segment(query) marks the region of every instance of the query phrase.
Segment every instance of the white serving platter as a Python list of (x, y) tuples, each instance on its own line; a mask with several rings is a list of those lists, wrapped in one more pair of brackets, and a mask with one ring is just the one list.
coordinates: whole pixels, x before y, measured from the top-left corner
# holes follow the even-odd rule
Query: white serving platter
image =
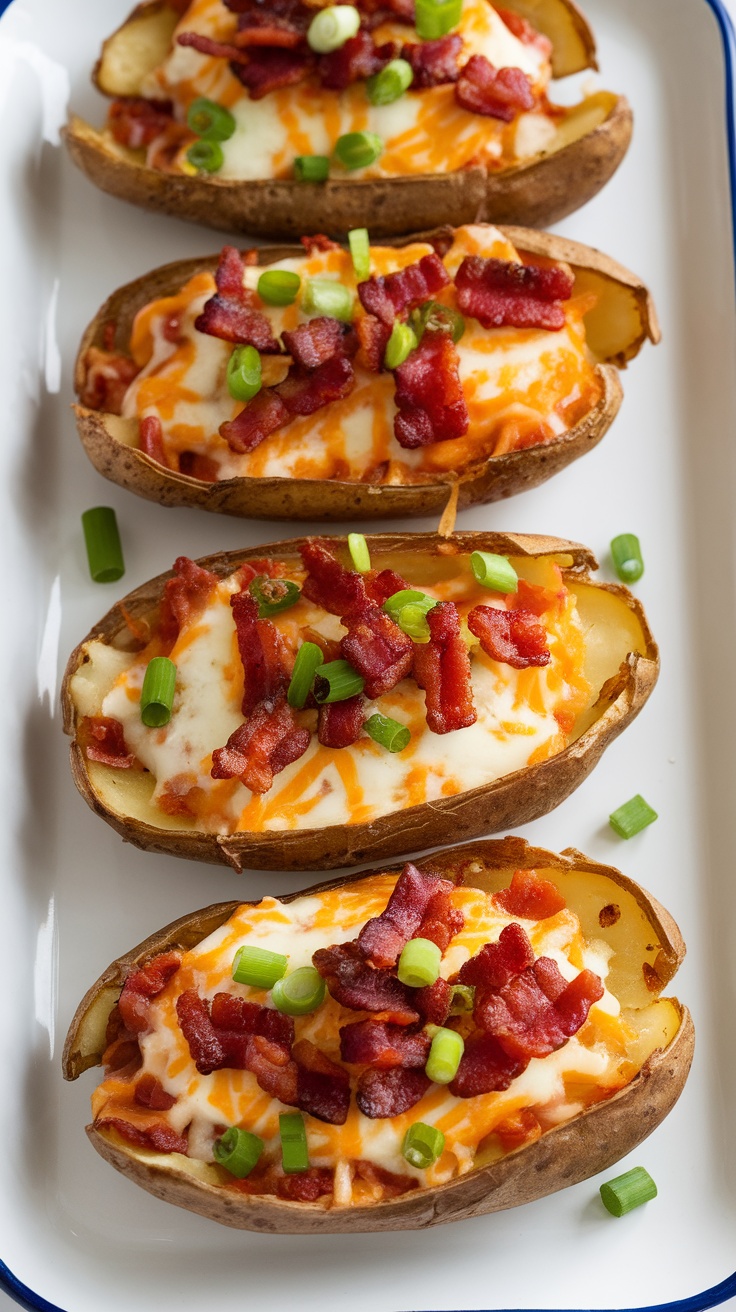
[[(97, 192), (73, 169), (58, 142), (68, 103), (94, 120), (103, 109), (87, 78), (100, 43), (125, 14), (126, 0), (15, 0), (0, 22), (0, 217), (4, 295), (0, 337), (5, 473), (0, 492), (0, 534), (6, 639), (0, 646), (4, 711), (0, 787), (6, 819), (1, 829), (0, 1076), (0, 1259), (0, 1302), (75, 1312), (199, 1312), (206, 1306), (365, 1312), (478, 1312), (493, 1308), (647, 1308), (679, 1301), (693, 1312), (736, 1294), (736, 967), (731, 946), (736, 909), (733, 862), (736, 606), (733, 506), (736, 498), (736, 313), (729, 152), (733, 44), (719, 0), (585, 0), (599, 43), (603, 84), (628, 94), (637, 115), (634, 142), (621, 170), (597, 199), (560, 226), (565, 234), (602, 248), (644, 276), (655, 293), (665, 333), (660, 348), (647, 348), (626, 374), (623, 412), (598, 448), (541, 489), (464, 515), (459, 526), (546, 532), (585, 541), (605, 562), (612, 535), (634, 530), (642, 540), (647, 572), (638, 588), (662, 648), (662, 677), (640, 719), (612, 746), (592, 777), (557, 811), (520, 832), (549, 847), (574, 846), (625, 869), (664, 901), (683, 929), (690, 950), (676, 987), (694, 1013), (699, 1042), (690, 1082), (670, 1118), (621, 1167), (644, 1164), (660, 1186), (658, 1200), (618, 1221), (602, 1210), (596, 1178), (518, 1210), (423, 1232), (320, 1238), (259, 1236), (228, 1230), (156, 1201), (108, 1169), (84, 1137), (93, 1074), (65, 1086), (60, 1075), (60, 1046), (78, 999), (108, 961), (166, 921), (214, 900), (292, 890), (314, 881), (307, 875), (236, 875), (127, 848), (87, 810), (72, 785), (59, 720), (59, 677), (69, 650), (117, 596), (167, 567), (182, 551), (192, 556), (285, 536), (284, 525), (250, 524), (186, 510), (164, 511), (103, 482), (85, 459), (69, 409), (72, 359), (82, 329), (110, 289), (159, 263), (219, 248), (218, 234), (134, 209)], [(89, 581), (80, 526), (81, 510), (101, 502), (117, 508), (128, 567), (124, 583), (103, 587)], [(660, 821), (626, 844), (607, 825), (608, 812), (639, 790), (658, 811)]]

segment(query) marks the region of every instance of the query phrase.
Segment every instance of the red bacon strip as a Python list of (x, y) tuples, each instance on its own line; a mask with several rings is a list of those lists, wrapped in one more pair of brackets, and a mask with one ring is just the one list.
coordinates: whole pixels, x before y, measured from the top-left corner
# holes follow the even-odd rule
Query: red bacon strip
[(132, 768), (135, 763), (135, 755), (129, 751), (125, 742), (122, 722), (112, 717), (98, 716), (84, 716), (79, 722), (76, 736), (78, 745), (87, 759), (120, 769)]
[(160, 418), (156, 416), (148, 416), (141, 419), (139, 423), (139, 449), (165, 468), (169, 466), (164, 450), (163, 441), (163, 430)]
[(337, 749), (349, 747), (361, 736), (365, 719), (364, 699), (360, 694), (342, 701), (320, 706), (318, 717), (318, 739), (323, 746)]
[(400, 591), (407, 589), (409, 585), (401, 576), (391, 569), (387, 569), (379, 572), (370, 571), (363, 576), (366, 591), (369, 599), (381, 607), (388, 598)]
[(333, 1173), (330, 1169), (311, 1167), (307, 1171), (279, 1177), (275, 1193), (281, 1198), (294, 1201), (309, 1202), (315, 1202), (319, 1197), (333, 1193)]
[(153, 1074), (144, 1074), (136, 1083), (134, 1098), (135, 1102), (152, 1110), (165, 1111), (170, 1110), (176, 1102), (176, 1098), (165, 1091), (160, 1081)]
[(177, 35), (177, 43), (183, 47), (195, 49), (199, 53), (215, 58), (222, 58), (234, 62), (248, 62), (249, 56), (245, 51), (238, 48), (234, 43), (218, 41), (205, 35), (192, 31), (186, 31)]
[(270, 1008), (259, 1007), (244, 1000), (220, 994), (213, 1001), (211, 1014), (207, 1004), (193, 988), (182, 993), (177, 1000), (176, 1006), (179, 1023), (198, 1071), (205, 1075), (222, 1068), (250, 1070), (263, 1090), (287, 1104), (297, 1105), (297, 1066), (291, 1058), (290, 1049), (293, 1038), (293, 1023)]
[(551, 654), (547, 644), (547, 631), (534, 614), (523, 610), (505, 610), (489, 606), (479, 605), (470, 611), (467, 620), (470, 631), (478, 638), (485, 653), (493, 659), (517, 669), (546, 666), (550, 663)]
[(225, 746), (214, 750), (211, 777), (217, 779), (238, 778), (252, 792), (260, 794), (268, 792), (275, 776), (303, 755), (309, 747), (311, 736), (308, 729), (299, 727), (294, 710), (288, 705), (284, 692), (276, 697), (261, 703), (254, 709), (247, 722), (234, 731)]
[(310, 51), (270, 48), (258, 48), (249, 50), (249, 61), (245, 63), (234, 61), (231, 66), (233, 72), (248, 90), (251, 99), (258, 100), (273, 91), (282, 87), (297, 84), (304, 80), (312, 67), (313, 59)]
[(213, 1026), (217, 1029), (240, 1034), (255, 1034), (290, 1048), (294, 1040), (294, 1024), (293, 1019), (271, 1007), (262, 1006), (236, 995), (225, 993), (218, 993), (213, 997), (211, 1005), (211, 1018)]
[(159, 613), (159, 633), (166, 651), (170, 651), (177, 639), (181, 629), (203, 610), (219, 581), (216, 575), (198, 565), (186, 556), (180, 556), (173, 565), (175, 577), (167, 581), (164, 588)]
[(307, 540), (300, 550), (303, 564), (307, 572), (302, 591), (306, 598), (324, 609), (341, 616), (357, 606), (363, 605), (367, 599), (364, 581), (357, 571), (347, 570), (332, 553), (326, 541), (317, 538)]
[(394, 433), (400, 445), (407, 450), (463, 436), (469, 425), (469, 415), (459, 375), (459, 359), (456, 347), (449, 333), (426, 333), (417, 347), (394, 372), (396, 383), (395, 399), (398, 410), (394, 420)]
[(366, 79), (376, 74), (395, 56), (397, 49), (394, 43), (390, 42), (377, 46), (373, 38), (365, 28), (361, 28), (355, 36), (350, 38), (338, 49), (320, 57), (318, 61), (318, 73), (322, 85), (327, 88), (340, 91), (357, 81)]
[(207, 1006), (195, 989), (189, 989), (180, 994), (176, 1002), (177, 1016), (180, 1028), (189, 1048), (190, 1054), (200, 1074), (206, 1075), (224, 1067), (226, 1059), (224, 1044), (213, 1026)]
[(298, 1069), (297, 1084), (297, 1104), (301, 1110), (325, 1122), (338, 1125), (344, 1124), (348, 1114), (351, 1094), (349, 1074), (344, 1068), (331, 1061), (310, 1041), (303, 1039), (293, 1044), (292, 1055)]
[(425, 1030), (370, 1020), (364, 1020), (343, 1026), (340, 1030), (341, 1058), (344, 1062), (370, 1065), (377, 1068), (386, 1069), (399, 1066), (408, 1069), (424, 1069), (432, 1042)]
[(424, 1022), (442, 1026), (449, 1015), (452, 994), (452, 987), (441, 975), (433, 984), (417, 990), (414, 995), (413, 1001)]
[(372, 1119), (391, 1118), (402, 1114), (417, 1104), (431, 1085), (423, 1071), (395, 1067), (388, 1070), (367, 1069), (361, 1076), (357, 1084), (356, 1101), (361, 1113)]
[(450, 884), (439, 876), (421, 872), (411, 863), (406, 863), (395, 885), (385, 910), (378, 916), (367, 921), (358, 935), (357, 944), (361, 951), (376, 967), (389, 967), (395, 965), (401, 952), (408, 941), (417, 935), (435, 894), (451, 888)]
[[(300, 244), (302, 244), (307, 254), (311, 255), (316, 252), (327, 252), (340, 249), (340, 244), (334, 241), (324, 234), (318, 233), (300, 237)], [(309, 10), (310, 14), (314, 12)]]
[(324, 364), (335, 355), (343, 355), (352, 359), (358, 348), (358, 341), (351, 326), (331, 317), (320, 316), (300, 325), (293, 331), (285, 331), (281, 334), (284, 345), (296, 364), (306, 369), (313, 370)]
[(358, 318), (355, 323), (355, 328), (360, 344), (360, 354), (359, 361), (371, 372), (381, 372), (383, 365), (386, 347), (391, 333), (391, 328), (373, 315), (367, 314)]
[(244, 692), (241, 710), (244, 716), (250, 716), (261, 702), (273, 701), (286, 687), (288, 682), (285, 666), (286, 657), (282, 638), (272, 621), (258, 618), (258, 604), (250, 592), (240, 592), (231, 596), (230, 601), (236, 629), (238, 649), (244, 673)]
[(568, 271), (558, 266), (541, 266), (511, 262), (478, 256), (466, 256), (455, 275), (459, 309), (462, 313), (474, 317), (486, 328), (509, 326), (519, 328), (536, 328), (557, 332), (565, 326), (565, 315), (562, 303), (572, 295), (574, 278)]
[(411, 671), (414, 648), (411, 638), (377, 605), (366, 601), (363, 605), (352, 608), (342, 619), (348, 630), (341, 640), (341, 654), (364, 679), (366, 696), (373, 700), (396, 686)]
[(438, 255), (433, 252), (422, 257), (419, 261), (391, 274), (374, 276), (357, 285), (358, 295), (365, 310), (389, 327), (393, 326), (395, 318), (414, 305), (422, 303), (448, 285), (450, 280), (444, 265)]
[(528, 936), (520, 925), (513, 923), (503, 929), (496, 943), (486, 943), (478, 953), (463, 965), (458, 975), (458, 982), (487, 990), (500, 990), (511, 980), (534, 964), (534, 955)]
[(473, 704), (470, 662), (466, 646), (460, 634), (460, 623), (457, 607), (447, 600), (432, 608), (427, 615), (431, 638), (429, 643), (416, 645), (414, 653), (414, 676), (419, 686), (425, 690), (427, 724), (432, 732), (442, 734), (466, 727), (474, 723), (477, 717)]
[(188, 1143), (186, 1137), (178, 1134), (169, 1126), (163, 1123), (157, 1123), (145, 1128), (134, 1125), (130, 1122), (118, 1117), (101, 1117), (94, 1123), (98, 1129), (113, 1129), (123, 1138), (136, 1146), (161, 1152), (177, 1152), (187, 1155)]
[(496, 69), (485, 56), (477, 54), (472, 56), (463, 67), (455, 87), (456, 99), (461, 106), (470, 112), (492, 117), (508, 123), (512, 122), (518, 113), (532, 109), (534, 105), (534, 95), (531, 80), (521, 69), (512, 67)]
[(263, 1036), (255, 1035), (248, 1039), (245, 1066), (254, 1076), (260, 1088), (287, 1105), (298, 1105), (298, 1074), (296, 1064), (291, 1058), (287, 1048)]
[(350, 942), (318, 950), (312, 957), (313, 964), (323, 978), (332, 997), (343, 1006), (358, 1010), (385, 1013), (385, 1019), (401, 1025), (411, 1025), (420, 1019), (411, 1004), (409, 991), (390, 971), (373, 968), (366, 960), (357, 943)]
[[(476, 996), (475, 1018), (480, 1027), (493, 1036), (509, 1056), (527, 1062), (533, 1058), (543, 1058), (563, 1046), (569, 1037), (578, 1031), (587, 1018), (591, 1005), (603, 996), (603, 987), (599, 977), (589, 970), (584, 970), (566, 985), (553, 961), (545, 959), (544, 969), (538, 974), (536, 964), (511, 980), (497, 993), (483, 992), (479, 1000)], [(545, 986), (555, 994), (554, 1000), (547, 996)]]
[(149, 145), (170, 126), (173, 120), (173, 106), (170, 100), (150, 100), (140, 97), (128, 97), (114, 100), (109, 109), (108, 124), (115, 140), (120, 144), (132, 150), (141, 149)]
[(512, 1081), (526, 1068), (527, 1062), (509, 1056), (492, 1036), (480, 1031), (470, 1035), (466, 1041), (464, 1050), (456, 1076), (449, 1086), (450, 1093), (457, 1097), (467, 1098), (508, 1089)]
[(443, 84), (456, 82), (460, 74), (458, 60), (463, 47), (463, 40), (457, 33), (417, 43), (407, 43), (402, 48), (401, 57), (411, 65), (414, 75), (411, 89), (424, 89)]
[(315, 369), (309, 371), (293, 365), (285, 380), (276, 386), (259, 392), (232, 421), (222, 424), (218, 432), (234, 450), (239, 452), (253, 450), (271, 433), (297, 415), (309, 415), (333, 401), (346, 397), (353, 389), (355, 377), (351, 362), (343, 355), (333, 355)]
[(279, 351), (279, 344), (273, 335), (270, 323), (266, 316), (254, 306), (255, 294), (243, 284), (245, 268), (240, 254), (233, 246), (224, 246), (215, 275), (217, 293), (207, 301), (202, 312), (197, 318), (194, 325), (197, 331), (234, 343), (253, 345), (259, 352), (274, 353)]
[(93, 346), (88, 349), (84, 358), (84, 385), (80, 397), (81, 404), (91, 409), (113, 414), (121, 414), (125, 396), (130, 384), (139, 372), (139, 368), (131, 358), (120, 353), (100, 349)]
[(222, 424), (218, 431), (234, 452), (242, 453), (252, 451), (273, 432), (289, 422), (290, 416), (288, 411), (275, 388), (267, 388), (260, 391), (244, 408), (233, 421)]
[(157, 956), (144, 966), (131, 972), (126, 979), (118, 1001), (118, 1011), (127, 1031), (133, 1034), (144, 1033), (149, 1027), (149, 1013), (151, 1000), (162, 992), (181, 964), (181, 955), (175, 952), (168, 952)]
[(495, 906), (507, 914), (537, 921), (553, 916), (565, 908), (566, 902), (558, 888), (551, 881), (540, 878), (536, 871), (519, 869), (514, 872), (510, 886), (494, 894), (492, 900)]
[(464, 923), (464, 915), (458, 908), (454, 908), (451, 901), (452, 885), (447, 881), (443, 881), (443, 885), (435, 892), (431, 898), (416, 936), (428, 939), (435, 943), (444, 953), (453, 937), (462, 930)]

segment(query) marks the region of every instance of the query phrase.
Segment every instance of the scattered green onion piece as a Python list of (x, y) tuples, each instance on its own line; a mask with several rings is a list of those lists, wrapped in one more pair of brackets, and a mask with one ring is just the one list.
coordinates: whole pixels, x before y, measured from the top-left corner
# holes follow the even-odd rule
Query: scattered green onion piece
[(114, 508), (100, 506), (86, 510), (81, 516), (90, 573), (93, 580), (100, 583), (115, 582), (124, 575), (125, 569), (119, 532)]
[(409, 324), (396, 320), (385, 349), (384, 363), (388, 369), (394, 369), (404, 362), (410, 353), (416, 348), (418, 341), (415, 333)]
[(301, 278), (297, 273), (286, 270), (269, 270), (260, 275), (257, 286), (258, 295), (267, 304), (277, 306), (284, 306), (292, 304), (298, 295), (301, 283)]
[(368, 735), (377, 743), (393, 753), (399, 752), (405, 749), (411, 738), (411, 733), (408, 727), (391, 718), (375, 712), (365, 723), (363, 727)]
[(300, 968), (284, 976), (273, 985), (272, 1000), (277, 1010), (287, 1015), (298, 1016), (309, 1014), (317, 1010), (324, 1000), (326, 990), (324, 981), (315, 968), (310, 966)]
[(288, 957), (259, 947), (244, 946), (236, 952), (232, 967), (232, 979), (238, 983), (269, 991), (285, 973), (288, 965)]
[(476, 551), (471, 554), (470, 561), (472, 572), (477, 582), (483, 586), (502, 593), (516, 593), (518, 589), (518, 575), (506, 557), (486, 552)]
[(236, 1127), (230, 1127), (213, 1145), (213, 1154), (217, 1163), (237, 1178), (244, 1178), (249, 1175), (259, 1160), (264, 1147), (264, 1141), (256, 1135)]
[(319, 53), (328, 53), (342, 47), (346, 41), (356, 35), (360, 26), (360, 14), (353, 5), (333, 5), (320, 10), (312, 20), (307, 32), (307, 41), (310, 48)]
[(457, 984), (452, 987), (449, 1015), (454, 1016), (471, 1013), (473, 1012), (475, 1000), (475, 987)]
[(230, 395), (237, 400), (247, 402), (260, 391), (262, 384), (262, 368), (260, 355), (252, 345), (242, 345), (234, 347), (227, 365), (227, 384)]
[(428, 939), (418, 937), (408, 941), (402, 950), (398, 963), (398, 977), (401, 983), (413, 988), (420, 988), (433, 984), (439, 976), (442, 953), (438, 945)]
[(366, 80), (366, 93), (369, 101), (374, 105), (384, 105), (392, 103), (401, 97), (411, 84), (414, 76), (411, 64), (402, 58), (394, 58), (381, 71)]
[(410, 1165), (420, 1169), (425, 1169), (437, 1161), (444, 1149), (445, 1137), (442, 1131), (425, 1123), (417, 1122), (409, 1127), (404, 1137), (402, 1148), (403, 1155)]
[(364, 574), (368, 572), (371, 568), (370, 554), (366, 539), (363, 534), (355, 533), (350, 533), (348, 536), (348, 546), (352, 562), (355, 568), (359, 573)]
[(225, 141), (232, 137), (236, 129), (236, 123), (235, 119), (229, 110), (213, 101), (203, 97), (195, 100), (190, 106), (187, 112), (187, 125), (199, 138), (208, 142), (220, 142)]
[(642, 577), (644, 570), (644, 565), (638, 537), (632, 534), (622, 534), (612, 540), (610, 546), (614, 565), (619, 579), (626, 583), (632, 583), (637, 581)]
[(305, 705), (317, 670), (324, 662), (323, 652), (317, 644), (305, 641), (298, 650), (287, 694), (287, 701), (290, 706), (301, 710)]
[(214, 173), (220, 170), (224, 161), (224, 156), (221, 146), (215, 141), (209, 141), (200, 139), (187, 149), (186, 157), (190, 164), (199, 172)]
[(148, 662), (143, 682), (140, 705), (141, 720), (147, 727), (156, 728), (162, 727), (168, 723), (171, 717), (177, 673), (176, 665), (167, 657), (154, 657)]
[(416, 0), (415, 24), (418, 35), (425, 40), (438, 38), (447, 34), (460, 23), (462, 12), (462, 0)]
[(287, 1174), (294, 1174), (308, 1170), (309, 1166), (308, 1144), (304, 1119), (300, 1112), (294, 1113), (281, 1113), (279, 1117), (279, 1126), (281, 1143), (283, 1171)]
[(375, 162), (380, 156), (383, 150), (383, 141), (377, 134), (369, 132), (352, 132), (340, 136), (335, 145), (335, 155), (344, 168), (350, 171), (366, 168)]
[(463, 316), (455, 309), (440, 302), (431, 300), (412, 312), (410, 316), (410, 322), (419, 341), (426, 332), (444, 331), (451, 334), (453, 342), (457, 344), (464, 334), (466, 325)]
[(600, 1196), (605, 1207), (613, 1216), (620, 1217), (637, 1207), (655, 1198), (658, 1192), (656, 1184), (644, 1168), (636, 1167), (600, 1186)]
[(652, 809), (641, 795), (637, 794), (610, 815), (609, 822), (614, 831), (623, 839), (629, 839), (638, 833), (658, 818), (658, 813)]
[(430, 643), (431, 638), (431, 631), (426, 616), (426, 612), (422, 605), (410, 603), (400, 609), (394, 618), (399, 628), (416, 642), (420, 644)]
[(402, 609), (408, 605), (419, 606), (425, 614), (438, 604), (438, 599), (427, 594), (414, 589), (402, 589), (388, 598), (383, 604), (383, 610), (395, 621)]
[(253, 579), (249, 585), (249, 591), (259, 605), (258, 617), (262, 619), (270, 617), (295, 605), (301, 597), (301, 590), (297, 584), (291, 580), (260, 575)]
[(365, 680), (346, 660), (335, 660), (320, 666), (315, 677), (314, 693), (315, 699), (320, 705), (346, 700), (363, 691)]
[(359, 282), (367, 280), (370, 275), (370, 242), (368, 230), (364, 228), (349, 230), (348, 239), (355, 277)]
[(354, 299), (349, 289), (339, 282), (328, 278), (315, 278), (307, 281), (302, 298), (301, 308), (306, 315), (326, 315), (349, 323), (353, 315)]
[(428, 1078), (437, 1084), (448, 1084), (455, 1078), (464, 1050), (464, 1042), (462, 1036), (455, 1031), (447, 1028), (441, 1027), (433, 1037), (429, 1055), (425, 1068), (425, 1072)]
[(317, 155), (295, 156), (294, 163), (294, 173), (296, 180), (306, 182), (324, 182), (329, 177), (330, 157)]

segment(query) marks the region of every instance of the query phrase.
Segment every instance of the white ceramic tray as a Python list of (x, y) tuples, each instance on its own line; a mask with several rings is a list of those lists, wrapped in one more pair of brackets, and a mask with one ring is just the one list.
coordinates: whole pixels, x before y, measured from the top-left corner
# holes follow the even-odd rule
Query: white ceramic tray
[[(4, 459), (0, 519), (6, 639), (0, 646), (4, 699), (0, 793), (6, 805), (0, 843), (3, 948), (0, 954), (0, 1125), (0, 1259), (0, 1287), (30, 1308), (53, 1306), (69, 1312), (200, 1312), (203, 1306), (402, 1312), (520, 1308), (641, 1308), (685, 1299), (684, 1308), (703, 1308), (736, 1293), (736, 1099), (733, 833), (736, 706), (732, 689), (736, 633), (733, 535), (736, 325), (729, 157), (733, 40), (717, 0), (585, 0), (599, 42), (604, 84), (628, 93), (637, 113), (633, 148), (618, 174), (596, 201), (563, 224), (564, 233), (604, 249), (649, 279), (665, 328), (662, 347), (646, 349), (627, 374), (624, 410), (600, 446), (550, 483), (509, 502), (467, 513), (461, 525), (545, 532), (582, 540), (604, 557), (613, 534), (639, 532), (647, 564), (640, 591), (663, 651), (662, 678), (644, 713), (572, 798), (523, 832), (550, 847), (572, 845), (624, 868), (665, 902), (684, 930), (690, 949), (677, 989), (693, 1010), (699, 1039), (694, 1067), (682, 1100), (662, 1127), (624, 1165), (645, 1164), (660, 1186), (657, 1201), (619, 1221), (604, 1213), (596, 1178), (521, 1209), (425, 1232), (320, 1238), (258, 1236), (228, 1230), (150, 1198), (110, 1170), (92, 1151), (83, 1133), (93, 1075), (65, 1086), (59, 1068), (60, 1045), (78, 998), (111, 958), (169, 919), (211, 901), (306, 886), (310, 876), (244, 876), (129, 849), (87, 810), (72, 785), (58, 711), (58, 680), (68, 650), (119, 594), (169, 566), (174, 558), (283, 536), (284, 528), (153, 506), (101, 481), (82, 453), (69, 409), (72, 358), (81, 330), (111, 288), (164, 261), (217, 249), (218, 235), (163, 217), (146, 215), (94, 191), (66, 160), (57, 139), (68, 101), (94, 118), (102, 108), (87, 79), (98, 45), (127, 9), (125, 0), (15, 0), (0, 22), (0, 219), (4, 293), (0, 329)], [(87, 577), (80, 511), (99, 502), (116, 506), (128, 562), (124, 584), (98, 587)], [(606, 821), (609, 811), (640, 790), (660, 813), (660, 821), (627, 844), (615, 838)]]

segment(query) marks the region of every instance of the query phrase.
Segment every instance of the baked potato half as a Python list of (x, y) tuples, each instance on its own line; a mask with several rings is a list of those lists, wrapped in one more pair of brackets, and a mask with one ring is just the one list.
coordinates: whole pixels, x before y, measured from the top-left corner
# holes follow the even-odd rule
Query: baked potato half
[[(66, 130), (66, 143), (74, 163), (102, 190), (135, 204), (228, 231), (289, 238), (310, 230), (341, 234), (370, 220), (373, 235), (382, 238), (448, 222), (456, 225), (477, 220), (543, 227), (559, 220), (595, 195), (618, 167), (631, 139), (632, 115), (626, 98), (598, 90), (570, 108), (551, 105), (546, 95), (549, 79), (596, 67), (594, 37), (572, 0), (511, 0), (498, 12), (484, 0), (466, 0), (457, 32), (443, 38), (442, 52), (412, 56), (405, 43), (424, 52), (413, 26), (413, 7), (397, 2), (383, 8), (390, 19), (375, 26), (374, 5), (360, 2), (361, 30), (343, 49), (316, 58), (305, 35), (316, 6), (284, 5), (272, 47), (251, 44), (253, 19), (238, 6), (238, 26), (226, 0), (194, 0), (187, 6), (144, 0), (105, 44), (93, 78), (100, 91), (114, 101), (108, 125), (100, 131), (73, 115)], [(340, 136), (367, 127), (383, 144), (382, 154), (371, 162), (330, 165), (327, 181), (295, 181), (294, 160), (310, 154), (326, 161)], [(195, 98), (205, 96), (232, 114), (231, 133), (205, 165), (187, 153), (198, 138), (187, 128), (187, 113)], [(388, 104), (367, 99), (365, 78), (398, 54), (414, 65), (413, 90)], [(477, 61), (470, 73), (485, 86), (468, 85), (468, 56)], [(501, 68), (500, 95), (491, 88)]]
[[(130, 593), (97, 624), (69, 658), (62, 691), (64, 730), (72, 737), (71, 766), (76, 785), (91, 808), (125, 838), (141, 848), (230, 865), (235, 869), (329, 869), (427, 848), (450, 832), (460, 840), (530, 821), (553, 809), (587, 776), (608, 744), (636, 717), (656, 682), (659, 655), (640, 603), (624, 588), (594, 581), (595, 558), (586, 548), (561, 539), (464, 531), (447, 538), (432, 534), (382, 534), (368, 538), (371, 569), (363, 575), (351, 568), (345, 539), (301, 539), (188, 561)], [(172, 662), (176, 684), (172, 715), (166, 727), (149, 730), (142, 721), (141, 686), (151, 658), (164, 654)], [(486, 559), (505, 576), (476, 581)], [(263, 599), (286, 596), (287, 609), (262, 607)], [(305, 684), (302, 661), (316, 657)]]
[[(263, 388), (247, 405), (233, 399), (226, 377), (236, 329), (221, 321), (213, 327), (230, 337), (217, 341), (203, 324), (226, 258), (238, 260), (230, 247), (220, 256), (182, 261), (159, 268), (112, 293), (85, 332), (75, 365), (76, 423), (85, 449), (98, 472), (141, 496), (167, 506), (186, 505), (243, 517), (323, 520), (440, 514), (452, 491), (460, 509), (537, 486), (594, 446), (609, 428), (621, 404), (619, 373), (646, 342), (660, 340), (653, 301), (642, 281), (607, 256), (565, 238), (524, 229), (473, 225), (456, 230), (445, 228), (371, 251), (372, 279), (358, 280), (348, 253), (340, 248), (270, 247), (244, 254), (243, 281), (262, 327), (267, 318), (275, 337), (283, 331), (285, 356), (262, 354)], [(522, 260), (532, 276), (558, 269), (567, 281), (555, 328), (548, 326), (549, 303), (538, 303), (538, 328), (528, 299), (490, 326), (467, 311), (459, 320), (463, 333), (452, 349), (466, 408), (465, 432), (454, 436), (448, 424), (441, 425), (430, 442), (412, 450), (399, 430), (398, 401), (404, 373), (425, 349), (425, 338), (397, 373), (381, 367), (390, 329), (364, 310), (378, 279), (418, 268), (428, 254), (452, 280), (425, 303), (458, 315), (463, 270), (474, 266), (480, 251), (482, 261), (502, 261), (511, 278)], [(352, 304), (355, 355), (350, 389), (308, 414), (297, 413), (274, 431), (248, 435), (247, 443), (230, 426), (234, 415), (257, 406), (286, 373), (294, 328), (303, 334), (313, 322), (305, 289), (326, 277), (337, 280)], [(260, 300), (256, 290), (261, 270), (275, 269), (301, 276), (301, 299), (283, 309)], [(363, 344), (368, 325), (382, 337), (373, 360)], [(144, 440), (144, 425), (158, 425), (159, 449)], [(415, 305), (409, 321), (422, 316), (422, 305)]]
[[(209, 906), (166, 927), (110, 965), (84, 997), (71, 1024), (62, 1059), (67, 1080), (104, 1063), (106, 1077), (93, 1096), (92, 1146), (116, 1169), (154, 1195), (225, 1225), (264, 1232), (312, 1234), (421, 1228), (513, 1207), (581, 1181), (612, 1165), (652, 1132), (675, 1104), (693, 1059), (694, 1033), (689, 1012), (674, 998), (662, 997), (686, 950), (674, 921), (653, 897), (616, 869), (595, 863), (572, 848), (558, 855), (510, 837), (434, 853), (402, 871), (383, 868), (257, 904)], [(523, 977), (529, 991), (545, 969), (584, 1000), (574, 1024), (546, 1041), (526, 1008), (511, 1038), (496, 1010), (516, 984), (484, 990), (482, 959), (499, 959), (512, 939), (527, 944)], [(294, 968), (326, 979), (329, 994), (291, 1024), (276, 993), (232, 981), (231, 962), (252, 932)], [(203, 1056), (204, 1036), (227, 1047), (221, 1024), (235, 1024), (235, 1008), (250, 1009), (249, 1025), (277, 1034), (290, 1075), (279, 1079), (279, 1095), (252, 1047)], [(385, 966), (411, 934), (433, 935), (441, 956), (439, 981), (418, 991), (401, 986), (401, 966)], [(409, 1003), (402, 1025), (373, 1020), (380, 998), (354, 995), (335, 963), (347, 950), (361, 968), (393, 990), (393, 1007)], [(463, 1053), (450, 1085), (431, 1082), (430, 1037), (424, 1027), (431, 1016), (463, 1037)], [(297, 1105), (302, 1113), (310, 1164), (293, 1174), (281, 1170), (278, 1114)], [(227, 1127), (257, 1131), (255, 1167), (239, 1179), (218, 1163), (216, 1143)], [(404, 918), (387, 943), (384, 908), (400, 881)], [(425, 1157), (405, 1153), (406, 1134), (417, 1123), (424, 1128)], [(294, 1071), (316, 1066), (315, 1050), (332, 1099)], [(443, 888), (435, 903), (427, 925), (426, 897)], [(339, 924), (340, 947), (327, 948)]]

